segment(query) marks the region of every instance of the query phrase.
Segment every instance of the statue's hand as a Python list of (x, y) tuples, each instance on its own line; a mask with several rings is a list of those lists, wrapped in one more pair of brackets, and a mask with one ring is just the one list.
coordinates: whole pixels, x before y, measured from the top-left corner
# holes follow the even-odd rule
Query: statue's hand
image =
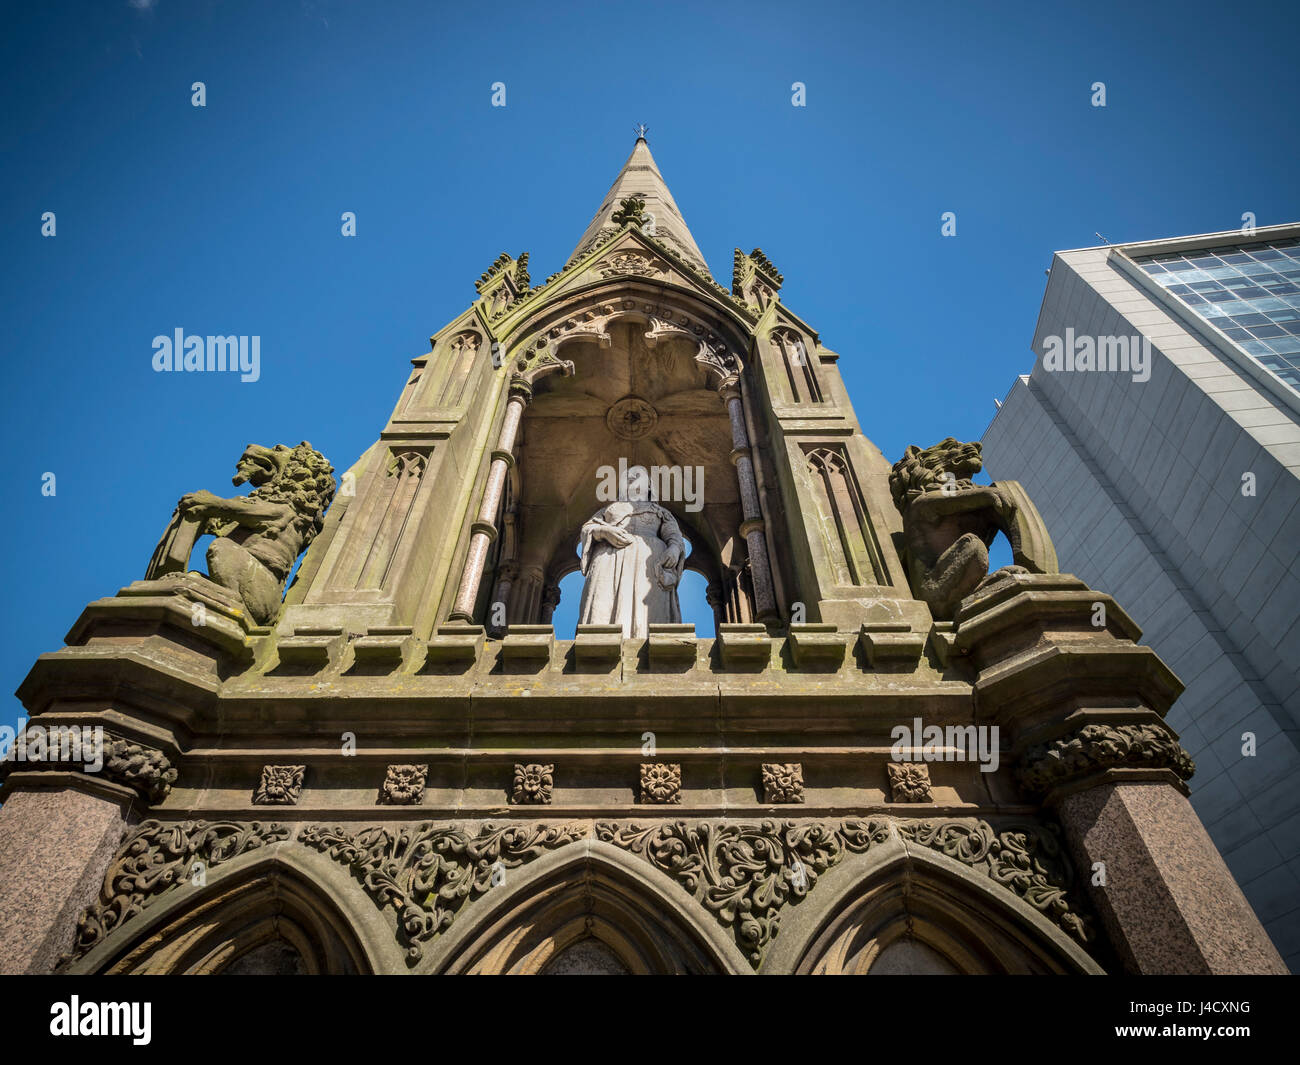
[(180, 498), (177, 508), (181, 513), (194, 518), (204, 517), (203, 511), (215, 502), (220, 502), (219, 498), (209, 491), (202, 490), (192, 493), (188, 493)]
[(612, 546), (619, 549), (625, 548), (631, 545), (634, 537), (624, 531), (614, 527), (610, 526), (598, 531), (597, 535), (603, 539)]
[(676, 545), (672, 545), (664, 552), (659, 561), (660, 567), (673, 570), (677, 568), (681, 558), (681, 551)]

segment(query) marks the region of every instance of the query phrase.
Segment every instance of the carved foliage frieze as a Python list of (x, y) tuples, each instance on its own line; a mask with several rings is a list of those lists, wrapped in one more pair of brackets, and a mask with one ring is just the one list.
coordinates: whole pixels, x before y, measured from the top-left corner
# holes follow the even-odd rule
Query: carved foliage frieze
[(882, 820), (847, 820), (837, 824), (766, 821), (759, 823), (666, 822), (652, 825), (597, 823), (596, 837), (640, 856), (679, 883), (729, 929), (751, 964), (758, 967), (768, 944), (778, 932), (782, 907), (806, 896), (824, 872), (841, 861), (846, 853), (861, 853), (889, 839), (889, 822)]
[(408, 965), (423, 957), (424, 945), (450, 925), (457, 911), (468, 900), (506, 882), (506, 871), (587, 835), (585, 825), (483, 825), (474, 836), (458, 828), (425, 823), (408, 827), (373, 827), (350, 831), (341, 827), (307, 826), (299, 840), (349, 868), (379, 908), (390, 906), (396, 911), (399, 937), (405, 942)]
[(190, 821), (166, 824), (149, 819), (129, 833), (108, 868), (97, 901), (90, 906), (79, 921), (72, 955), (84, 954), (122, 924), (138, 914), (169, 889), (184, 883), (202, 883), (209, 869), (245, 853), (289, 838), (289, 828), (278, 824)]
[(1074, 877), (1073, 868), (1053, 826), (1025, 825), (998, 832), (987, 822), (971, 819), (946, 819), (899, 822), (900, 833), (911, 842), (934, 849), (988, 876), (1046, 916), (1080, 944), (1087, 945), (1093, 937), (1089, 922), (1070, 895)]
[[(979, 819), (898, 820), (871, 818), (834, 821), (688, 822), (598, 822), (594, 837), (639, 857), (672, 879), (727, 929), (755, 968), (779, 930), (783, 907), (803, 900), (826, 872), (850, 856), (887, 843), (896, 832), (911, 844), (932, 849), (984, 875), (1044, 915), (1082, 945), (1092, 941), (1089, 921), (1071, 897), (1074, 873), (1053, 825), (1013, 824), (1000, 831)], [(465, 904), (509, 883), (509, 870), (592, 835), (590, 824), (486, 824), (473, 828), (428, 823), (356, 827), (304, 826), (296, 840), (348, 868), (377, 907), (395, 912), (397, 939), (405, 946), (408, 964), (416, 964), (431, 940), (448, 927)], [(73, 956), (84, 954), (171, 889), (205, 882), (209, 869), (254, 850), (290, 839), (290, 829), (280, 824), (189, 821), (168, 824), (152, 819), (130, 832), (107, 869), (99, 897), (78, 923)]]

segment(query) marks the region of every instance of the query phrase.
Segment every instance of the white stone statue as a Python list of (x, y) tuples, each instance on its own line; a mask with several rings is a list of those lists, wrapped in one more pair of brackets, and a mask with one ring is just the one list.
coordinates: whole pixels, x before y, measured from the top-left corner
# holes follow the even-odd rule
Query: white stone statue
[(618, 500), (599, 510), (581, 529), (581, 570), (585, 578), (579, 613), (579, 624), (621, 624), (625, 638), (647, 636), (649, 623), (678, 623), (681, 619), (677, 588), (684, 565), (685, 545), (680, 529), (670, 512), (649, 499), (649, 473), (644, 467), (630, 467)]

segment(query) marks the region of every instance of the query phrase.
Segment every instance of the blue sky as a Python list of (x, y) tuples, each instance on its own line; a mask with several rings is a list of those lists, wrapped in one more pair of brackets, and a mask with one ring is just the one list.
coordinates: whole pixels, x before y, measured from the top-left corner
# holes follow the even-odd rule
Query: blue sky
[[(560, 268), (632, 146), (634, 122), (648, 122), (653, 153), (717, 278), (729, 284), (732, 248), (761, 246), (787, 277), (782, 298), (834, 348), (864, 431), (892, 461), (907, 444), (979, 438), (1011, 381), (1033, 364), (1029, 345), (1052, 251), (1063, 248), (1236, 228), (1247, 210), (1263, 225), (1300, 220), (1297, 144), (1300, 16), (1294, 3), (908, 3), (499, 3), (103, 2), (8, 5), (0, 66), (3, 99), (0, 233), (8, 267), (3, 286), (3, 447), (10, 469), (0, 552), (6, 593), (0, 677), (12, 692), (40, 652), (56, 649), (85, 604), (139, 578), (179, 495), (202, 487), (224, 491), (243, 445), (309, 439), (342, 470), (375, 438), (426, 339), (474, 297), (473, 282), (501, 251), (528, 251), (538, 280)], [(175, 330), (262, 337), (261, 380), (153, 373), (151, 338)], [(341, 212), (357, 212), (358, 237), (340, 237)], [(957, 212), (957, 236), (940, 237), (942, 212)], [(192, 82), (206, 83), (207, 107), (191, 107)], [(1106, 83), (1107, 107), (1090, 106), (1093, 82)], [(40, 236), (44, 211), (56, 212), (57, 236)], [(806, 83), (807, 107), (790, 105), (794, 81)], [(490, 106), (495, 81), (506, 83), (507, 107)], [(43, 473), (56, 473), (56, 496), (41, 495)]]

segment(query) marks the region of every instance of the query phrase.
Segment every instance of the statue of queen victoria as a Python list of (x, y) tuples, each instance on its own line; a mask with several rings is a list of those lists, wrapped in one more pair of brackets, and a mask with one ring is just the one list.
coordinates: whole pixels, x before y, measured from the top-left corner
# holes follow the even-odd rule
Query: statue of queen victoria
[(579, 624), (621, 624), (625, 638), (647, 636), (650, 623), (678, 623), (681, 619), (677, 588), (685, 562), (685, 545), (679, 526), (670, 512), (650, 499), (650, 478), (645, 466), (629, 467), (624, 485), (620, 486), (619, 499), (598, 511), (581, 529), (581, 572), (586, 576), (579, 611)]

